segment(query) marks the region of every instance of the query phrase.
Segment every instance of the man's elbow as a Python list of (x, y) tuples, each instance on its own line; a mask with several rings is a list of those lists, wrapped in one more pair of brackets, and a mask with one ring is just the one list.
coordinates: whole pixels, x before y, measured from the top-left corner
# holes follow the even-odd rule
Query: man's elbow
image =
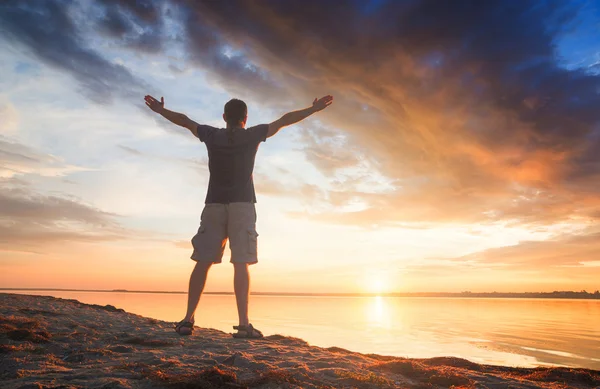
[(270, 124), (267, 132), (267, 138), (268, 138), (276, 134), (283, 126), (279, 121), (277, 121)]
[(186, 128), (190, 130), (192, 133), (196, 134), (198, 124), (192, 120), (187, 117), (188, 116), (183, 115), (183, 117), (181, 120), (181, 126)]

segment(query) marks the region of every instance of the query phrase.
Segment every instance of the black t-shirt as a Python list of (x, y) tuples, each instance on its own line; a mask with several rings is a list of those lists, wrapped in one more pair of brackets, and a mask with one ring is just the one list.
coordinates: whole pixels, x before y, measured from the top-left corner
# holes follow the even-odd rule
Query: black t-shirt
[(263, 124), (245, 129), (237, 128), (233, 130), (219, 129), (202, 124), (197, 127), (198, 138), (205, 143), (208, 151), (210, 179), (205, 203), (219, 203), (226, 204), (236, 202), (249, 202), (256, 203), (256, 199), (253, 181), (253, 173), (255, 158), (259, 144), (267, 139), (268, 124)]

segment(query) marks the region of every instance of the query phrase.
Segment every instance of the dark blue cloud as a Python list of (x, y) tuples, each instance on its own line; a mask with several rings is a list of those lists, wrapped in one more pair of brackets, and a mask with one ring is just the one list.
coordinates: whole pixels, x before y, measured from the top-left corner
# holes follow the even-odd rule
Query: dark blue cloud
[(99, 30), (103, 33), (107, 34), (112, 37), (117, 38), (121, 38), (125, 35), (132, 32), (134, 27), (133, 23), (126, 17), (124, 13), (118, 11), (117, 7), (107, 7), (105, 11), (105, 15), (98, 20)]
[(566, 33), (558, 37), (556, 43), (557, 55), (559, 56), (561, 65), (569, 69), (579, 68), (593, 72), (598, 72), (597, 66), (600, 62), (600, 2), (591, 0), (582, 0), (575, 2), (581, 6), (575, 17), (571, 27)]
[(147, 53), (159, 53), (163, 48), (163, 44), (167, 37), (165, 31), (163, 16), (159, 7), (160, 3), (152, 0), (136, 1), (108, 0), (98, 0), (99, 12), (105, 14), (97, 20), (100, 31), (106, 33), (123, 46), (139, 51)]
[(30, 2), (10, 1), (0, 5), (0, 30), (4, 36), (14, 43), (18, 43), (43, 62), (48, 65), (69, 73), (79, 82), (85, 95), (95, 102), (104, 103), (109, 103), (115, 94), (129, 98), (141, 96), (147, 88), (144, 83), (129, 72), (125, 67), (109, 62), (98, 53), (87, 45), (80, 34), (76, 23), (67, 11), (72, 2), (68, 1), (42, 0)]

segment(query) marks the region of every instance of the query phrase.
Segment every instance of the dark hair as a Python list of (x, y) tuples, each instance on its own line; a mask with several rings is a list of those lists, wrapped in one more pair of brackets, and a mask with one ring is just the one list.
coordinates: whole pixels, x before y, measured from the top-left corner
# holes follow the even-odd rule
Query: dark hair
[(247, 115), (247, 105), (242, 100), (236, 99), (232, 99), (226, 103), (224, 109), (225, 120), (229, 126), (236, 125), (243, 121)]

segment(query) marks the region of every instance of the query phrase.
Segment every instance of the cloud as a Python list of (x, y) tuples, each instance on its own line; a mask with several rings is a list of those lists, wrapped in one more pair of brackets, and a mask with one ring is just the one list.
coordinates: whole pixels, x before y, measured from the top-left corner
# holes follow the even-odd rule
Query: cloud
[(160, 22), (160, 11), (157, 1), (149, 0), (139, 0), (134, 2), (126, 0), (100, 0), (99, 2), (104, 4), (108, 10), (114, 9), (116, 6), (120, 12), (125, 11), (137, 19), (137, 21), (146, 24), (153, 25)]
[(85, 40), (80, 31), (79, 21), (74, 18), (77, 13), (73, 11), (78, 3), (49, 0), (26, 5), (24, 2), (10, 1), (0, 7), (0, 30), (5, 34), (7, 38), (25, 48), (45, 64), (69, 73), (78, 81), (83, 93), (93, 101), (105, 104), (110, 102), (115, 94), (128, 98), (142, 95), (149, 87), (133, 75), (124, 66), (110, 62), (89, 46), (85, 44)]
[(48, 222), (63, 220), (73, 221), (101, 226), (110, 226), (115, 224), (110, 219), (115, 216), (108, 213), (102, 212), (89, 206), (81, 204), (71, 199), (54, 196), (46, 196), (33, 193), (26, 189), (20, 188), (16, 188), (10, 189), (6, 188), (0, 196), (0, 214), (6, 218), (16, 218), (20, 220), (28, 220), (36, 223), (45, 224)]
[(18, 129), (19, 119), (19, 114), (16, 108), (11, 102), (4, 98), (0, 98), (0, 136), (4, 135), (8, 135), (8, 136), (16, 134)]
[(600, 228), (596, 224), (563, 233), (559, 233), (545, 240), (525, 240), (513, 245), (486, 249), (462, 256), (439, 256), (409, 259), (401, 264), (406, 279), (421, 279), (414, 287), (421, 288), (424, 279), (439, 285), (453, 284), (454, 289), (486, 291), (497, 290), (537, 291), (597, 289), (597, 281), (600, 276)]
[(143, 152), (137, 149), (128, 146), (122, 145), (118, 145), (119, 148), (129, 154), (138, 157), (150, 159), (159, 161), (179, 164), (193, 169), (195, 171), (201, 170), (202, 171), (208, 171), (208, 158), (202, 158), (198, 159), (168, 156), (163, 156), (153, 153)]
[[(358, 3), (336, 3), (325, 7), (313, 2), (234, 2), (185, 3), (194, 10), (195, 25), (210, 26), (211, 36), (224, 37), (225, 42), (239, 49), (247, 60), (292, 94), (294, 101), (319, 91), (343, 97), (320, 117), (329, 124), (347, 132), (349, 145), (359, 145), (378, 162), (377, 170), (396, 183), (397, 191), (392, 195), (376, 196), (353, 193), (370, 202), (370, 209), (345, 217), (350, 222), (426, 219), (453, 222), (475, 222), (507, 220), (524, 223), (548, 223), (597, 215), (599, 192), (584, 182), (598, 176), (599, 77), (582, 71), (560, 68), (554, 52), (555, 41), (577, 13), (576, 4), (554, 7), (527, 1), (514, 8), (502, 1), (440, 3), (435, 1), (381, 2), (367, 10)], [(186, 29), (193, 53), (204, 53), (207, 40), (211, 48), (223, 43), (207, 34), (195, 34)], [(260, 92), (270, 99), (274, 93), (284, 99), (291, 94), (264, 87)], [(232, 83), (244, 83), (236, 69), (221, 68), (220, 73), (232, 73)], [(323, 169), (323, 160), (308, 147), (308, 158)], [(592, 190), (581, 205), (581, 186)]]
[(550, 268), (579, 267), (585, 267), (596, 264), (600, 259), (600, 230), (596, 227), (592, 227), (586, 230), (571, 234), (563, 234), (544, 241), (525, 241), (513, 246), (494, 248), (455, 259), (455, 261), (472, 263), (477, 266), (493, 265), (511, 269), (532, 270), (542, 270)]
[(117, 215), (100, 210), (77, 199), (61, 194), (50, 195), (39, 193), (27, 179), (28, 176), (64, 177), (73, 172), (89, 170), (67, 164), (60, 158), (39, 151), (14, 141), (0, 138), (0, 214), (0, 251), (17, 251), (41, 253), (47, 250), (48, 245), (69, 241), (109, 241), (127, 239), (143, 235), (139, 232), (128, 230), (120, 226)]
[(81, 167), (66, 164), (61, 158), (41, 152), (32, 148), (0, 136), (0, 178), (10, 178), (18, 175), (31, 174), (35, 174), (43, 176), (63, 176), (73, 172), (89, 170)]
[(278, 83), (277, 79), (261, 68), (256, 66), (251, 59), (235, 48), (223, 33), (227, 33), (216, 28), (208, 21), (202, 17), (204, 10), (202, 4), (198, 3), (191, 7), (182, 7), (180, 11), (180, 19), (183, 27), (185, 50), (191, 63), (211, 73), (216, 82), (224, 86), (232, 93), (242, 98), (260, 98), (266, 103), (281, 105), (279, 97), (286, 92)]
[(333, 177), (338, 171), (359, 166), (365, 157), (361, 152), (359, 148), (353, 145), (349, 145), (347, 139), (341, 131), (327, 130), (321, 127), (311, 129), (301, 129), (299, 139), (307, 161), (314, 165), (320, 172), (326, 176)]
[(129, 33), (133, 29), (133, 25), (127, 17), (123, 13), (119, 12), (117, 8), (111, 7), (106, 9), (105, 15), (98, 20), (98, 25), (99, 31), (108, 35), (114, 38), (122, 38), (125, 34)]
[(178, 248), (184, 249), (188, 249), (189, 250), (192, 246), (190, 241), (188, 240), (179, 240), (171, 242)]
[[(304, 132), (301, 139), (306, 158), (331, 181), (325, 200), (330, 207), (314, 217), (322, 220), (361, 224), (418, 223), (491, 223), (550, 224), (558, 222), (598, 219), (600, 207), (600, 77), (587, 69), (566, 69), (557, 56), (556, 43), (564, 33), (577, 27), (574, 22), (583, 5), (575, 3), (557, 5), (528, 1), (510, 4), (500, 0), (439, 2), (434, 0), (359, 2), (335, 2), (324, 8), (320, 2), (243, 1), (209, 2), (174, 0), (168, 3), (106, 0), (94, 3), (98, 10), (94, 25), (109, 40), (136, 53), (167, 53), (169, 47), (180, 46), (186, 68), (191, 65), (201, 68), (228, 91), (276, 111), (310, 103), (314, 97), (328, 93), (335, 95), (336, 103), (317, 117), (323, 122)], [(2, 29), (38, 56), (42, 61), (72, 74), (91, 98), (105, 103), (115, 92), (127, 95), (139, 90), (143, 84), (125, 68), (110, 62), (84, 44), (79, 28), (82, 18), (76, 4), (50, 1), (27, 6), (14, 2), (1, 8)], [(343, 133), (342, 138), (318, 131), (324, 126)], [(369, 190), (363, 181), (384, 183), (378, 191)], [(363, 204), (360, 211), (348, 211), (349, 204)]]
[(50, 244), (54, 244), (70, 241), (82, 241), (86, 242), (119, 240), (132, 237), (133, 233), (119, 226), (116, 215), (102, 211), (75, 199), (56, 195), (45, 195), (35, 192), (31, 187), (22, 185), (18, 180), (1, 180), (3, 189), (0, 193), (0, 251), (44, 252)]
[(120, 44), (124, 46), (141, 52), (150, 53), (158, 53), (163, 49), (164, 37), (166, 33), (164, 23), (164, 17), (162, 17), (159, 5), (153, 1), (136, 1), (136, 2), (117, 0), (101, 0), (97, 2), (103, 5), (102, 10), (104, 15), (98, 18), (97, 23), (98, 30), (112, 38), (117, 39)]
[(320, 201), (321, 204), (325, 199), (326, 192), (321, 188), (314, 184), (309, 184), (287, 174), (287, 177), (274, 176), (263, 173), (255, 173), (254, 176), (255, 189), (258, 194), (269, 196), (284, 197), (294, 198), (306, 204), (311, 204), (316, 207)]

